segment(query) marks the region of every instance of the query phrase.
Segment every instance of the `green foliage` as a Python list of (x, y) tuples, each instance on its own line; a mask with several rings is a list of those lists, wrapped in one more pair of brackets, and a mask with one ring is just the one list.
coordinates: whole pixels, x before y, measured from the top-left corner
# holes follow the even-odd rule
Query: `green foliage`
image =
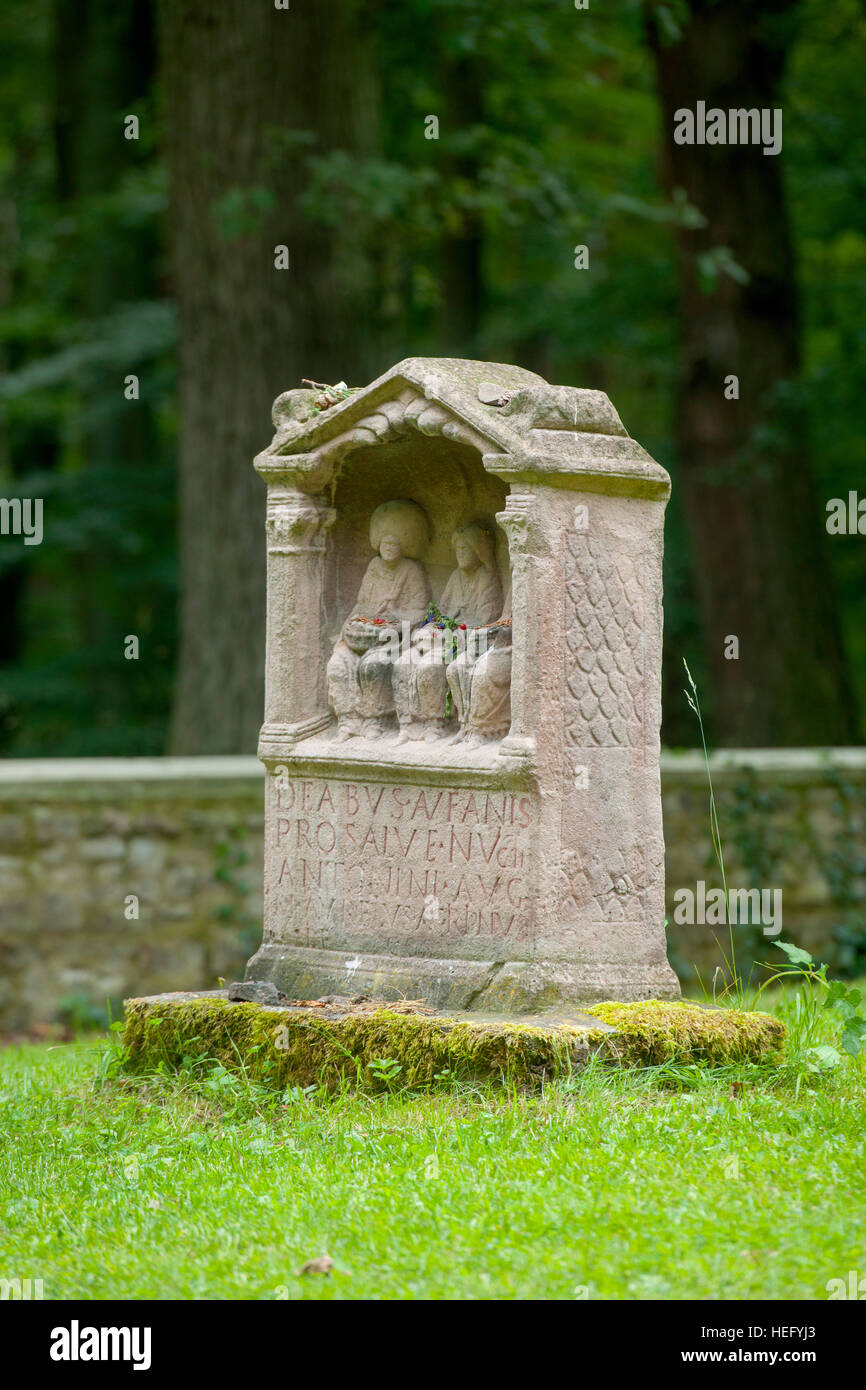
[(75, 1034), (98, 1030), (103, 1031), (110, 1025), (110, 1007), (106, 1004), (96, 1004), (90, 995), (81, 990), (61, 997), (57, 1010), (59, 1020), (70, 1028)]
[(699, 255), (698, 260), (700, 285), (704, 293), (708, 295), (717, 293), (721, 276), (726, 275), (740, 284), (748, 283), (750, 277), (748, 272), (738, 264), (729, 247), (719, 246)]
[[(153, 70), (130, 4), (86, 9), (79, 34), (67, 34), (62, 6), (11, 0), (0, 18), (6, 65), (0, 85), (0, 248), (6, 274), (0, 283), (0, 404), (5, 448), (0, 451), (0, 495), (43, 498), (45, 539), (37, 548), (5, 536), (0, 547), (0, 604), (9, 620), (0, 639), (0, 754), (140, 754), (162, 751), (173, 673), (175, 635), (174, 362), (176, 334), (173, 304), (159, 295), (162, 227), (168, 201), (149, 86)], [(124, 141), (121, 116), (133, 103), (142, 129), (139, 141)], [(124, 659), (124, 637), (139, 637), (140, 660)], [(139, 399), (125, 397), (125, 379), (139, 377)]]
[(367, 1063), (367, 1068), (376, 1081), (382, 1084), (385, 1089), (391, 1089), (402, 1071), (402, 1064), (395, 1058), (376, 1058)]
[(684, 657), (683, 663), (690, 689), (684, 691), (688, 705), (695, 715), (698, 723), (701, 745), (707, 777), (709, 797), (709, 817), (712, 846), (720, 872), (725, 902), (725, 917), (729, 928), (728, 943), (729, 956), (722, 951), (724, 996), (731, 998), (738, 1004), (743, 1003), (743, 983), (737, 961), (723, 846), (713, 785), (705, 729), (697, 687)]
[(843, 1051), (853, 1058), (859, 1055), (866, 1031), (866, 1021), (860, 1011), (861, 991), (838, 981), (829, 981), (826, 964), (817, 965), (809, 952), (788, 942), (776, 941), (775, 945), (782, 950), (789, 962), (788, 967), (776, 968), (758, 992), (758, 996), (766, 989), (781, 982), (795, 982), (798, 987), (789, 1004), (791, 1042), (789, 1064), (796, 1076), (798, 1089), (804, 1077), (840, 1066)]
[[(291, 168), (305, 216), (321, 228), (345, 228), (337, 271), (361, 296), (365, 332), (381, 370), (408, 353), (474, 355), (521, 362), (550, 378), (608, 390), (632, 433), (675, 474), (665, 559), (667, 650), (699, 647), (688, 530), (680, 505), (671, 441), (678, 350), (674, 234), (703, 220), (679, 190), (669, 202), (658, 191), (658, 104), (639, 0), (577, 12), (558, 0), (408, 0), (364, 11), (379, 119), (367, 151), (322, 147), (316, 132), (273, 125), (255, 168), (229, 171), (213, 212), (227, 240), (252, 236), (276, 204), (269, 178)], [(0, 21), (6, 63), (0, 81), (0, 253), (0, 407), (5, 445), (0, 451), (0, 493), (45, 500), (46, 542), (32, 549), (6, 536), (0, 546), (0, 604), (8, 618), (0, 646), (0, 754), (152, 753), (164, 748), (176, 648), (176, 327), (164, 254), (168, 200), (152, 53), (135, 24), (151, 35), (153, 7), (122, 2), (79, 36), (49, 0), (8, 0)], [(817, 526), (823, 500), (859, 487), (860, 388), (866, 366), (866, 241), (860, 57), (865, 21), (859, 0), (804, 0), (785, 93), (785, 161), (804, 312), (804, 374), (780, 404), (779, 428), (809, 434), (818, 480)], [(866, 606), (861, 537), (837, 537), (830, 550), (861, 706), (866, 707)], [(450, 328), (443, 269), (455, 245), (471, 233), (481, 239), (480, 317), (473, 331)], [(668, 744), (693, 744), (696, 732), (674, 696), (678, 680), (670, 661), (663, 733)], [(728, 247), (707, 250), (700, 267), (707, 290), (743, 273)], [(684, 0), (667, 0), (654, 13), (671, 42), (687, 16)], [(120, 120), (129, 108), (141, 116), (141, 140), (123, 141)], [(573, 247), (592, 246), (591, 273), (574, 270)], [(140, 636), (141, 661), (122, 660), (125, 634)], [(842, 924), (854, 966), (862, 954), (853, 924)], [(140, 376), (140, 400), (124, 400), (123, 377)], [(423, 138), (428, 114), (440, 118), (439, 140)]]
[[(826, 501), (858, 489), (863, 497), (861, 385), (866, 369), (866, 220), (864, 214), (866, 187), (866, 134), (858, 108), (862, 86), (862, 57), (866, 34), (866, 14), (859, 0), (837, 0), (831, 7), (818, 0), (806, 0), (789, 70), (785, 100), (785, 158), (804, 313), (803, 333), (805, 368), (802, 383), (817, 487), (818, 515), (824, 526)], [(862, 536), (839, 536), (829, 546), (846, 644), (861, 709), (866, 708), (866, 597)]]

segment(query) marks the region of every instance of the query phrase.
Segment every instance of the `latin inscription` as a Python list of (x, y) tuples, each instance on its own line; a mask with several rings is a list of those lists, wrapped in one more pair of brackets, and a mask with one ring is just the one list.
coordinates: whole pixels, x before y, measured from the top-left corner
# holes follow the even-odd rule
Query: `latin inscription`
[(531, 796), (498, 792), (363, 784), (315, 779), (273, 780), (270, 787), (269, 840), (269, 890), (278, 898), (292, 938), (325, 944), (334, 930), (342, 937), (381, 937), (382, 948), (400, 938), (471, 936), (524, 938), (529, 930), (526, 873), (533, 807)]

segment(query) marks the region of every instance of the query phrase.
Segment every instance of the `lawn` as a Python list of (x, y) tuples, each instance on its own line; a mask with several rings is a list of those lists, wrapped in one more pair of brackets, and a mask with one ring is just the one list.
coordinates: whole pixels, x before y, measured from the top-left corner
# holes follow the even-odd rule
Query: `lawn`
[[(525, 1299), (827, 1299), (826, 1282), (866, 1268), (863, 1058), (847, 1058), (831, 1072), (806, 1076), (754, 1066), (705, 1071), (673, 1065), (644, 1071), (589, 1070), (533, 1095), (494, 1086), (407, 1093), (371, 1094), (270, 1093), (216, 1067), (189, 1074), (124, 1078), (112, 1064), (113, 1041), (98, 1039), (56, 1046), (28, 1045), (0, 1049), (0, 1277), (43, 1279), (45, 1298), (270, 1299), (466, 1298)], [(303, 1263), (328, 1251), (335, 1261), (332, 1275), (296, 1273)]]

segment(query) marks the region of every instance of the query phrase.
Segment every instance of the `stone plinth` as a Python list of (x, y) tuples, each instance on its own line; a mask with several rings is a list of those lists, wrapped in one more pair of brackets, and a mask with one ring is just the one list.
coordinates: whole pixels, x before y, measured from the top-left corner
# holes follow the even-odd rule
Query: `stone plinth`
[(453, 360), (409, 359), (335, 406), (320, 408), (312, 391), (289, 391), (274, 404), (275, 439), (255, 463), (268, 485), (268, 643), (265, 721), (259, 751), (267, 771), (264, 938), (246, 976), (271, 981), (292, 998), (365, 990), (379, 998), (418, 997), (439, 1008), (521, 1012), (608, 998), (676, 997), (678, 990), (664, 944), (664, 856), (659, 779), (662, 537), (669, 476), (627, 434), (606, 395), (554, 386), (517, 367)]
[(384, 1057), (399, 1064), (400, 1086), (431, 1088), (450, 1086), (455, 1079), (529, 1088), (570, 1076), (593, 1059), (608, 1065), (648, 1067), (674, 1061), (686, 1066), (778, 1061), (785, 1034), (785, 1024), (771, 1015), (656, 1001), (589, 1006), (588, 1012), (549, 1012), (516, 1020), (474, 1012), (444, 1016), (414, 1004), (378, 1004), (345, 998), (320, 1001), (318, 1005), (285, 1001), (275, 1006), (233, 1002), (221, 991), (170, 994), (125, 1000), (124, 1065), (131, 1072), (187, 1066), (191, 1057), (222, 1065), (268, 1087), (313, 1086), (327, 1091), (347, 1087), (386, 1089), (375, 1065)]

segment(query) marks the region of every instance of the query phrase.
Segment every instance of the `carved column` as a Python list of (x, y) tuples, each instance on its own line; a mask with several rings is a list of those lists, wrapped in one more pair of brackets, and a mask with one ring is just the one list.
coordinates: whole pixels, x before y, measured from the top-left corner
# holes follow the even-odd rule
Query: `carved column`
[(510, 491), (504, 512), (497, 513), (496, 519), (508, 537), (511, 573), (512, 631), (511, 730), (499, 748), (503, 757), (532, 758), (535, 750), (537, 705), (535, 649), (539, 627), (538, 604), (539, 600), (535, 558), (539, 548), (535, 494), (528, 491)]
[(324, 727), (329, 720), (322, 653), (322, 584), (327, 530), (334, 523), (336, 512), (313, 497), (291, 487), (272, 484), (267, 492), (267, 650), (265, 704), (265, 722), (261, 732), (260, 753), (279, 750), (270, 748), (273, 740), (294, 742)]

